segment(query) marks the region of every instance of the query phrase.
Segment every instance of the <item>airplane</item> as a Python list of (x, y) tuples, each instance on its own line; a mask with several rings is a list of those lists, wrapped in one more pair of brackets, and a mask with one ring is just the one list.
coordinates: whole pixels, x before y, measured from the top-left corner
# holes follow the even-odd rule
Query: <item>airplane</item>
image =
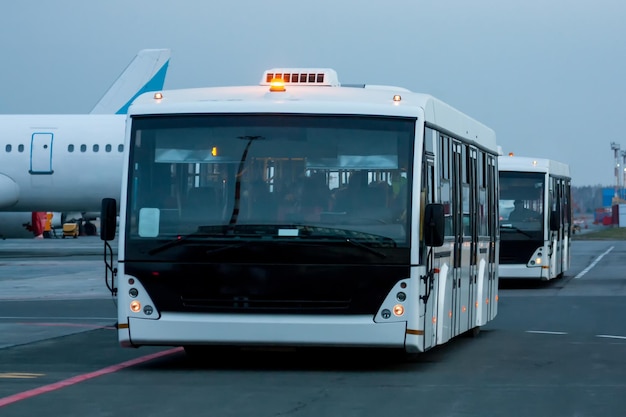
[(99, 212), (102, 198), (106, 196), (119, 194), (121, 190), (122, 157), (126, 115), (129, 106), (136, 97), (145, 92), (162, 90), (172, 51), (168, 49), (145, 49), (140, 51), (88, 114), (21, 115), (0, 115), (0, 237), (33, 237), (33, 233), (24, 226), (30, 224), (36, 212), (53, 212), (55, 227), (61, 220), (61, 213), (72, 212), (74, 217)]

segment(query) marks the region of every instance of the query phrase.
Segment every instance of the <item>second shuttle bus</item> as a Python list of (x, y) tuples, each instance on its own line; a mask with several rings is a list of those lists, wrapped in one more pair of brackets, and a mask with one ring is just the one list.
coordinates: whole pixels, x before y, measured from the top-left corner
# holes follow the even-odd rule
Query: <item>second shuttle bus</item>
[(572, 215), (570, 170), (568, 164), (548, 159), (511, 156), (499, 156), (499, 202), (501, 243), (500, 244), (500, 264), (499, 269), (501, 278), (522, 278), (542, 280), (550, 280), (561, 276), (570, 268), (570, 255)]

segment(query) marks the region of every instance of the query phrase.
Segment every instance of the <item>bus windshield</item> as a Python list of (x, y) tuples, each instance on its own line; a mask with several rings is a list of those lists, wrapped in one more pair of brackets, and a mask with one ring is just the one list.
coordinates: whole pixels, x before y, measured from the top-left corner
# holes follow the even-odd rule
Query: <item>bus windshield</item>
[(365, 236), (359, 243), (376, 246), (382, 241), (393, 240), (393, 247), (407, 247), (409, 239), (411, 173), (415, 120), (410, 118), (331, 115), (237, 114), (210, 114), (206, 115), (146, 116), (132, 119), (126, 227), (129, 244), (147, 245), (148, 250), (162, 246), (165, 242), (191, 236), (193, 241), (221, 239), (243, 240), (286, 239), (305, 242), (316, 235), (310, 232), (324, 230), (323, 236), (330, 239)]
[(500, 222), (503, 240), (508, 240), (514, 236), (518, 239), (526, 239), (530, 237), (543, 237), (545, 174), (529, 172), (502, 172), (500, 174), (500, 197), (499, 202)]

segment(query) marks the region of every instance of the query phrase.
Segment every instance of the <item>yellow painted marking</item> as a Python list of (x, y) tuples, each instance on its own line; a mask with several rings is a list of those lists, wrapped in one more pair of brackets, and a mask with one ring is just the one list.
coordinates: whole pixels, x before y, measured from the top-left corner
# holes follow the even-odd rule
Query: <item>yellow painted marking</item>
[(0, 379), (31, 379), (40, 377), (46, 375), (44, 374), (32, 373), (10, 372), (6, 372), (4, 373), (0, 373)]
[(129, 324), (127, 323), (119, 323), (117, 327), (119, 328), (117, 329), (127, 329), (129, 328)]
[(407, 329), (406, 332), (407, 334), (418, 335), (424, 335), (424, 331), (423, 330), (419, 330)]

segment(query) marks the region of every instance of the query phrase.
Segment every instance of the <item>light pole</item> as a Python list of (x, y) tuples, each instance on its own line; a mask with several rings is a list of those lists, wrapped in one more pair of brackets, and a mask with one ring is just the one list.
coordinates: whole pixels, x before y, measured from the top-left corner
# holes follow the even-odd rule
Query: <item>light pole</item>
[(620, 153), (622, 157), (622, 187), (620, 190), (620, 199), (624, 199), (624, 188), (626, 188), (626, 150), (621, 150)]
[(615, 178), (616, 180), (614, 194), (614, 198), (618, 198), (618, 190), (620, 186), (620, 172), (619, 165), (620, 167), (619, 157), (620, 145), (615, 142), (611, 142), (611, 148), (614, 152), (615, 168)]

